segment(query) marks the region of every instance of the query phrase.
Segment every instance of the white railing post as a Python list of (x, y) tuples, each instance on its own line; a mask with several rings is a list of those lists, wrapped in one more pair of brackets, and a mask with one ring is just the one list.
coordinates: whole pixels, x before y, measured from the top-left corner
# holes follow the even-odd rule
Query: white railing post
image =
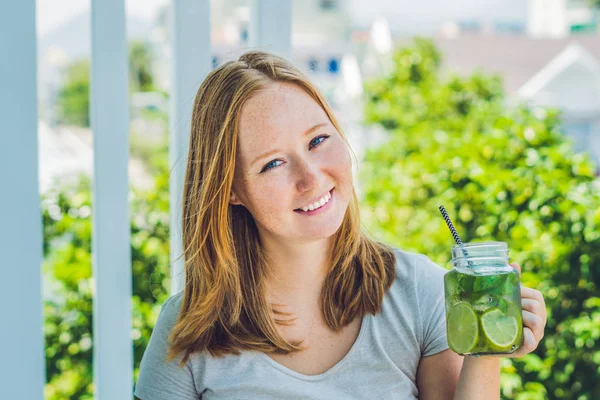
[(211, 66), (210, 27), (210, 7), (209, 0), (173, 0), (171, 25), (172, 43), (171, 85), (169, 119), (170, 132), (169, 137), (169, 155), (171, 168), (170, 185), (170, 212), (171, 220), (170, 224), (171, 294), (177, 293), (182, 290), (185, 281), (183, 253), (181, 229), (182, 207), (182, 198), (189, 140), (191, 113), (195, 96), (201, 82), (209, 71)]
[(43, 399), (45, 376), (41, 270), (42, 254), (42, 224), (38, 183), (37, 99), (36, 20), (34, 0), (4, 2), (0, 16), (0, 112), (2, 124), (0, 130), (0, 191), (0, 212), (2, 223), (0, 230), (0, 251), (2, 258), (0, 270), (4, 284), (0, 293), (0, 302), (3, 306), (0, 328), (0, 359), (4, 361), (0, 366), (0, 399)]
[(258, 47), (268, 51), (276, 53), (288, 59), (291, 55), (291, 39), (292, 17), (292, 0), (252, 0), (251, 5), (251, 17), (249, 29), (249, 43), (251, 47)]
[(91, 53), (90, 112), (94, 143), (93, 238), (94, 313), (94, 379), (96, 400), (123, 400), (132, 398), (133, 380), (133, 350), (131, 337), (132, 315), (131, 297), (132, 293), (128, 169), (129, 150), (128, 87), (128, 59), (125, 23), (125, 0), (91, 0)]

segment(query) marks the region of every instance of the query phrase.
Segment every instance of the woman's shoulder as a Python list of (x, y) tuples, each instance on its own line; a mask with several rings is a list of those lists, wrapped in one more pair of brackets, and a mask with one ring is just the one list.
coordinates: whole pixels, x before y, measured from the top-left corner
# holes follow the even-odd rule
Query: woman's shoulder
[(179, 311), (183, 297), (184, 292), (183, 290), (171, 295), (170, 296), (163, 304), (163, 308), (167, 307), (177, 310), (175, 311)]
[(431, 283), (438, 282), (442, 279), (447, 270), (433, 261), (426, 255), (394, 247), (393, 248), (396, 259), (396, 283), (404, 286), (408, 285), (413, 286), (422, 286), (423, 283), (427, 284), (427, 282)]
[(171, 315), (171, 314), (175, 313), (176, 316), (178, 313), (182, 302), (183, 296), (184, 291), (179, 291), (179, 292), (172, 294), (162, 303), (161, 308), (161, 312)]
[(161, 305), (157, 320), (155, 326), (154, 331), (159, 331), (163, 336), (167, 337), (175, 324), (178, 316), (182, 301), (183, 297), (183, 291), (173, 294), (166, 299)]
[(169, 337), (177, 319), (183, 295), (182, 292), (172, 295), (161, 305), (161, 309), (141, 361), (139, 375), (134, 394), (138, 397), (143, 399), (164, 398), (197, 399), (199, 395), (195, 388), (201, 387), (198, 376), (195, 376), (196, 371), (193, 367), (180, 368), (180, 357), (170, 361), (166, 360), (169, 347)]
[(418, 354), (414, 354), (416, 361), (422, 356), (434, 354), (447, 348), (447, 343), (445, 331), (445, 313), (444, 276), (447, 270), (433, 261), (426, 255), (395, 248), (396, 262), (396, 278), (385, 298), (380, 319), (380, 329), (387, 329), (387, 334), (394, 337), (403, 337), (404, 347), (408, 353), (412, 347), (418, 349)]

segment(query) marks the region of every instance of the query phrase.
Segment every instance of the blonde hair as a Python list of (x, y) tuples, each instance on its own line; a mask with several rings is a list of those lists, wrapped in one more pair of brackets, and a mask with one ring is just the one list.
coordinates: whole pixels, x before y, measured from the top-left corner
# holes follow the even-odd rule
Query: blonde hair
[[(234, 174), (239, 116), (246, 101), (254, 94), (276, 81), (298, 85), (321, 106), (344, 139), (340, 126), (326, 102), (312, 83), (286, 59), (265, 52), (249, 50), (236, 61), (227, 62), (209, 73), (198, 90), (193, 107), (190, 142), (183, 198), (183, 222), (182, 229), (186, 279), (182, 302), (177, 321), (171, 332), (168, 359), (172, 360), (183, 352), (182, 367), (192, 354), (206, 350), (212, 355), (240, 354), (241, 350), (286, 353), (302, 350), (301, 343), (289, 343), (278, 333), (277, 324), (287, 323), (275, 317), (281, 313), (272, 309), (266, 298), (265, 283), (268, 261), (260, 243), (256, 224), (247, 209), (229, 203)], [(335, 235), (331, 258), (331, 266), (321, 291), (321, 307), (324, 319), (330, 329), (338, 331), (358, 317), (379, 312), (385, 293), (395, 279), (395, 255), (392, 248), (367, 238), (361, 231), (357, 196), (353, 189), (351, 200), (340, 228)]]

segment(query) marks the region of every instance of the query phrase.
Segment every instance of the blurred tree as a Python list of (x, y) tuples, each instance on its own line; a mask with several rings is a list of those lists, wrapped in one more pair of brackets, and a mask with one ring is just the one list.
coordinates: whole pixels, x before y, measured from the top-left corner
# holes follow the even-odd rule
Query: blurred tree
[(129, 45), (129, 60), (130, 82), (130, 90), (133, 92), (146, 92), (155, 90), (152, 72), (152, 68), (154, 60), (154, 56), (151, 45), (149, 43), (140, 41), (132, 41)]
[(89, 60), (83, 59), (75, 62), (69, 65), (66, 70), (66, 79), (65, 83), (58, 93), (57, 102), (57, 116), (60, 123), (88, 127), (89, 125)]
[[(89, 179), (82, 177), (81, 182), (74, 187), (64, 187), (43, 197), (44, 245), (44, 269), (46, 298), (44, 309), (45, 313), (46, 371), (47, 383), (45, 392), (47, 400), (72, 399), (93, 399), (92, 353), (93, 349), (92, 313), (91, 238), (91, 196)], [(164, 167), (156, 179), (156, 188), (149, 193), (135, 192), (132, 202), (131, 241), (133, 288), (133, 299), (134, 379), (136, 380), (142, 355), (146, 347), (161, 304), (169, 295), (169, 219), (168, 170)], [(158, 163), (159, 168), (167, 163)]]
[(594, 176), (594, 168), (584, 154), (574, 154), (571, 143), (561, 132), (559, 116), (557, 111), (507, 106), (500, 78), (476, 73), (464, 79), (456, 76), (440, 77), (441, 56), (429, 40), (416, 39), (412, 45), (395, 53), (393, 73), (366, 84), (366, 122), (383, 126), (388, 133), (385, 144), (367, 151), (362, 171), (363, 183), (362, 214), (366, 225), (375, 236), (388, 243), (425, 254), (444, 266), (449, 261), (452, 238), (437, 208), (443, 204), (455, 222), (463, 241), (508, 241), (512, 260), (521, 263), (523, 284), (542, 290), (547, 302), (549, 316), (545, 337), (534, 353), (517, 360), (503, 359), (502, 396), (508, 399), (566, 399), (589, 400), (600, 398), (600, 291), (600, 186)]
[[(73, 62), (66, 68), (64, 85), (59, 89), (57, 97), (57, 117), (59, 123), (88, 127), (90, 122), (89, 111), (89, 74), (90, 64), (87, 58)], [(152, 68), (154, 57), (150, 44), (138, 41), (132, 41), (129, 46), (129, 80), (130, 92), (156, 91), (152, 74)]]

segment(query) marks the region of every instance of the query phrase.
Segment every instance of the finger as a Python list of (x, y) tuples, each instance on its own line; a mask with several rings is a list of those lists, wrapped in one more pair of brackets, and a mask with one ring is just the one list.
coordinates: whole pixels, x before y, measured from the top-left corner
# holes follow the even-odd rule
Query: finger
[(531, 288), (521, 285), (521, 293), (522, 297), (533, 298), (539, 301), (543, 301), (543, 296), (540, 291), (539, 291), (535, 289)]
[(544, 337), (544, 332), (545, 324), (541, 317), (528, 311), (523, 311), (522, 315), (523, 321), (523, 326), (530, 329), (533, 333), (535, 338), (538, 342)]
[(540, 317), (545, 324), (547, 319), (547, 315), (546, 308), (538, 301), (534, 299), (528, 298), (522, 298), (521, 303), (522, 301), (522, 309), (530, 312)]
[(511, 263), (510, 264), (513, 268), (518, 269), (516, 270), (520, 273), (519, 274), (521, 273), (521, 269), (520, 265), (516, 262)]
[(523, 298), (521, 299), (522, 309), (526, 310), (532, 313), (539, 315), (541, 310), (540, 311), (541, 307), (538, 301), (530, 298)]
[(539, 302), (544, 309), (546, 308), (545, 301), (543, 296), (540, 291), (528, 287), (522, 286), (521, 287), (521, 295), (522, 299), (524, 298), (528, 298), (533, 299)]
[(535, 338), (534, 334), (531, 329), (527, 328), (523, 328), (523, 342), (521, 347), (515, 352), (506, 357), (513, 358), (518, 358), (523, 356), (532, 352), (536, 349), (539, 342)]

